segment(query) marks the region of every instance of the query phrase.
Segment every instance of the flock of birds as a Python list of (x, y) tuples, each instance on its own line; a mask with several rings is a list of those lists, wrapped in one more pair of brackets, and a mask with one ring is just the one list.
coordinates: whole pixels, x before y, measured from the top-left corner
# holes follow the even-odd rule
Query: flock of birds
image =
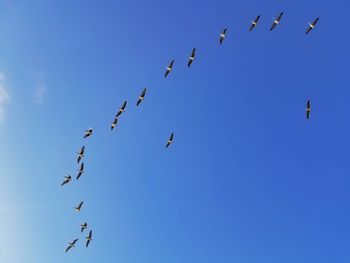
[[(118, 122), (120, 116), (125, 112), (127, 104), (126, 99), (118, 110), (113, 121), (111, 125), (111, 131), (115, 128)], [(273, 22), (270, 28), (270, 31), (274, 30), (279, 24), (283, 15), (282, 11)], [(167, 78), (170, 73), (172, 72), (175, 61), (176, 60), (172, 60), (166, 68), (164, 78)], [(142, 101), (144, 101), (146, 94), (147, 90), (148, 89), (144, 88), (138, 98), (135, 106), (139, 106)], [(82, 146), (79, 152), (77, 152), (77, 163), (79, 164), (84, 157), (85, 151), (85, 146)], [(190, 67), (194, 61), (196, 56), (196, 48), (193, 49), (188, 60), (187, 66)], [(311, 24), (310, 22), (305, 34), (308, 34), (314, 29), (316, 25), (320, 18), (316, 18)], [(258, 24), (260, 19), (260, 14), (251, 22), (251, 24), (248, 31), (252, 31)], [(76, 178), (77, 181), (83, 175), (84, 171), (84, 162), (81, 162)], [(226, 37), (227, 33), (227, 27), (220, 33), (219, 44), (222, 45)], [(70, 242), (69, 242), (65, 252), (67, 252), (72, 248), (74, 248), (79, 239), (77, 238)], [(311, 104), (310, 100), (307, 100), (306, 107), (306, 118), (309, 119), (311, 110)], [(166, 149), (167, 148), (172, 145), (174, 138), (174, 133), (171, 133), (165, 145)], [(90, 230), (88, 236), (85, 237), (86, 241), (85, 245), (87, 248), (92, 240), (92, 230)], [(64, 177), (64, 181), (60, 184), (63, 186), (69, 183), (73, 180), (72, 179), (71, 175), (69, 175)], [(91, 127), (85, 131), (83, 138), (87, 138), (93, 135), (93, 131)], [(74, 209), (78, 213), (80, 212), (84, 203), (82, 200)], [(81, 233), (88, 228), (88, 224), (85, 222), (80, 225), (80, 231)]]

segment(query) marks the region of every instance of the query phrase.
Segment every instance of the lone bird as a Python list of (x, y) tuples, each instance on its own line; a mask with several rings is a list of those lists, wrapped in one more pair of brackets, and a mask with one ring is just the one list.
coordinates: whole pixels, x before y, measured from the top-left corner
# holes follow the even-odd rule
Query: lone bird
[(79, 163), (84, 156), (85, 148), (85, 146), (84, 146), (79, 150), (81, 151), (77, 152), (78, 156), (77, 159), (77, 163)]
[(111, 126), (111, 130), (113, 130), (116, 126), (118, 121), (118, 117), (115, 117), (115, 118), (112, 123)]
[(174, 135), (172, 132), (167, 142), (166, 147), (167, 149), (173, 142)]
[(125, 112), (126, 104), (127, 106), (127, 101), (125, 100), (121, 107), (119, 109), (116, 115), (116, 118), (118, 118), (121, 114)]
[(76, 212), (80, 212), (83, 204), (85, 202), (81, 201), (78, 206), (74, 208)]
[(92, 135), (93, 133), (93, 132), (92, 128), (90, 128), (86, 130), (85, 133), (84, 137), (82, 138), (86, 138)]
[(81, 227), (81, 232), (83, 232), (87, 227), (88, 226), (86, 222), (85, 223), (80, 225)]
[(189, 68), (195, 59), (196, 52), (196, 48), (193, 48), (192, 53), (191, 51), (191, 56), (189, 57), (188, 66)]
[(173, 59), (167, 68), (166, 66), (165, 79), (168, 75), (172, 70), (174, 64), (174, 60)]
[(61, 187), (62, 186), (70, 182), (72, 178), (69, 174), (68, 176), (64, 176), (65, 180), (61, 183)]
[(310, 100), (308, 100), (306, 106), (306, 118), (309, 119), (311, 111), (311, 105)]
[(139, 96), (136, 104), (138, 107), (140, 103), (144, 100), (146, 93), (147, 89), (145, 87), (140, 95)]
[(79, 239), (76, 239), (72, 242), (67, 243), (69, 244), (65, 251), (66, 253), (73, 247), (75, 247), (75, 245), (78, 240)]
[(272, 25), (271, 26), (270, 31), (271, 31), (279, 24), (281, 19), (283, 15), (283, 12), (281, 12), (275, 20), (274, 18), (274, 21)]
[(84, 164), (83, 162), (80, 166), (79, 171), (78, 169), (78, 174), (76, 178), (76, 180), (78, 180), (84, 172)]
[(314, 28), (316, 25), (319, 19), (319, 17), (318, 17), (311, 23), (309, 23), (309, 26), (306, 32), (307, 35), (313, 28), (314, 30)]
[(249, 29), (249, 31), (252, 31), (256, 26), (257, 25), (260, 18), (260, 15), (258, 15), (255, 19), (254, 21), (251, 21), (251, 25)]
[(86, 238), (87, 242), (86, 240), (86, 247), (88, 247), (90, 242), (91, 240), (92, 242), (92, 229), (91, 231), (90, 229), (89, 234)]
[(226, 36), (227, 28), (226, 28), (220, 33), (220, 37), (219, 41), (220, 45), (221, 45)]

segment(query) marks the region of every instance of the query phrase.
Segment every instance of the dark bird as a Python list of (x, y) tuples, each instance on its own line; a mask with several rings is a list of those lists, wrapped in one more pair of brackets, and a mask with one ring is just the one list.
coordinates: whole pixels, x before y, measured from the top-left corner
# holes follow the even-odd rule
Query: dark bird
[(76, 180), (78, 180), (84, 172), (84, 164), (83, 162), (80, 166), (79, 171), (78, 169), (78, 174), (76, 178)]
[(221, 45), (226, 36), (227, 28), (226, 28), (220, 33), (220, 37), (219, 41), (220, 45)]
[(81, 227), (81, 232), (83, 232), (88, 226), (86, 222), (85, 223), (80, 225)]
[(275, 20), (274, 18), (274, 21), (272, 25), (271, 26), (270, 31), (271, 31), (279, 24), (281, 19), (283, 15), (283, 12), (281, 12)]
[(255, 19), (254, 21), (251, 21), (251, 25), (249, 29), (249, 31), (252, 31), (256, 26), (257, 25), (260, 18), (260, 15), (258, 15)]
[(69, 244), (65, 251), (66, 252), (67, 252), (73, 247), (75, 247), (75, 245), (78, 240), (79, 239), (76, 239), (72, 242), (67, 243)]
[(62, 186), (70, 182), (72, 178), (69, 174), (68, 176), (64, 176), (65, 180), (61, 183), (61, 187)]
[(84, 137), (82, 138), (86, 138), (92, 135), (93, 133), (93, 132), (92, 128), (90, 128), (86, 130), (85, 133)]
[(311, 111), (311, 105), (310, 100), (308, 100), (306, 106), (306, 118), (309, 119)]
[(116, 126), (118, 121), (118, 117), (115, 117), (115, 118), (112, 123), (111, 126), (111, 130), (113, 130)]
[(83, 204), (85, 202), (82, 202), (84, 201), (80, 202), (78, 206), (74, 208), (76, 212), (80, 212)]
[(78, 156), (77, 158), (77, 162), (78, 164), (83, 157), (84, 157), (85, 147), (84, 145), (80, 150), (81, 151), (77, 152)]
[(147, 89), (145, 87), (140, 95), (139, 96), (136, 104), (138, 107), (140, 103), (144, 100), (146, 93)]
[(196, 48), (193, 48), (192, 53), (191, 51), (191, 56), (189, 57), (188, 66), (189, 68), (195, 59), (196, 52)]
[(173, 142), (174, 135), (172, 132), (167, 142), (166, 147), (167, 149)]
[(116, 118), (118, 118), (121, 114), (125, 112), (126, 104), (127, 106), (127, 101), (125, 100), (121, 107), (119, 109), (116, 115)]
[(167, 68), (166, 66), (165, 79), (168, 75), (172, 70), (174, 64), (174, 60), (173, 59)]
[(314, 28), (316, 25), (319, 19), (319, 17), (318, 17), (311, 23), (309, 23), (309, 26), (306, 32), (307, 35), (313, 28), (314, 30)]
[(88, 247), (90, 242), (91, 240), (92, 242), (92, 230), (90, 230), (89, 234), (86, 238), (87, 242), (86, 240), (86, 247)]

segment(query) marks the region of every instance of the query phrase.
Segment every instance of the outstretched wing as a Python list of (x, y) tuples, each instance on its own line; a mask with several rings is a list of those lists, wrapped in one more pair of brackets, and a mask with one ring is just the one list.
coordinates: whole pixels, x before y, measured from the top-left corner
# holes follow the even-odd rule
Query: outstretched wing
[(270, 31), (272, 31), (277, 25), (276, 21), (275, 23), (274, 21), (273, 24), (271, 26)]

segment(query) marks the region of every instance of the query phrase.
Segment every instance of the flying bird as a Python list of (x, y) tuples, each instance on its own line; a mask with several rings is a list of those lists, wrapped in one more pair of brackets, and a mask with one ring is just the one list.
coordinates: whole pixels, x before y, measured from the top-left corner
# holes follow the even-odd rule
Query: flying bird
[(271, 31), (279, 24), (281, 19), (283, 15), (283, 12), (281, 12), (275, 20), (274, 18), (274, 21), (272, 25), (271, 26), (270, 31)]
[(85, 202), (81, 201), (78, 206), (74, 208), (76, 212), (80, 212), (83, 204)]
[(314, 28), (316, 25), (319, 19), (319, 17), (318, 17), (311, 23), (309, 23), (309, 26), (306, 32), (307, 35), (313, 28), (314, 30)]
[(249, 31), (252, 31), (256, 26), (257, 25), (260, 18), (260, 15), (258, 15), (255, 19), (254, 21), (251, 21), (251, 25), (249, 29)]
[(193, 48), (192, 53), (191, 51), (191, 56), (189, 57), (188, 66), (189, 67), (190, 67), (192, 63), (195, 59), (195, 56), (196, 48)]
[(77, 161), (78, 164), (83, 157), (84, 157), (85, 147), (84, 145), (77, 154), (78, 154)]
[(172, 70), (174, 64), (174, 60), (173, 59), (167, 68), (166, 66), (165, 79), (168, 75)]
[(92, 239), (92, 230), (90, 230), (89, 234), (86, 238), (87, 242), (86, 240), (86, 247), (88, 247), (90, 242)]
[(86, 138), (92, 135), (93, 133), (93, 132), (92, 128), (90, 128), (86, 130), (85, 133), (84, 137), (82, 138)]
[(76, 180), (78, 180), (84, 172), (84, 163), (81, 163), (80, 167), (78, 171), (78, 176), (77, 174)]
[(70, 182), (72, 178), (69, 174), (68, 176), (64, 176), (65, 180), (61, 183), (61, 187), (62, 186)]
[(83, 232), (88, 226), (86, 222), (85, 223), (80, 225), (81, 227), (81, 232)]
[(125, 100), (121, 107), (119, 109), (116, 115), (116, 119), (117, 118), (124, 112), (125, 112), (126, 104), (127, 106), (127, 101)]
[(147, 89), (145, 87), (142, 92), (138, 98), (136, 105), (139, 106), (140, 103), (144, 100), (146, 93)]
[(174, 135), (172, 132), (167, 142), (166, 147), (167, 149), (173, 142)]
[(220, 40), (219, 41), (220, 45), (221, 45), (226, 36), (227, 28), (225, 28), (220, 34)]
[(308, 100), (306, 106), (306, 118), (309, 119), (311, 110), (311, 105), (310, 100)]
[(73, 247), (75, 247), (75, 245), (78, 240), (79, 239), (76, 239), (72, 242), (67, 243), (69, 244), (65, 251), (66, 253)]
[(115, 118), (112, 123), (111, 126), (111, 130), (113, 130), (116, 126), (118, 121), (118, 117), (115, 117)]

